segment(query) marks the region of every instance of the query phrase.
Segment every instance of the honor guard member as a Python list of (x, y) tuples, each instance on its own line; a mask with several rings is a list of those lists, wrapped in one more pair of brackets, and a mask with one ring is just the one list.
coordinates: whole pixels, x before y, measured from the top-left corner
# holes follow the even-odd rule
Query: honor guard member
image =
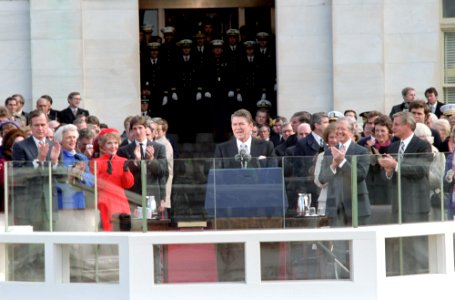
[[(215, 134), (215, 141), (220, 142), (225, 141), (230, 130), (229, 118), (237, 101), (233, 98), (234, 90), (231, 81), (232, 76), (224, 53), (224, 41), (217, 39), (212, 41), (212, 54), (208, 62), (205, 74), (205, 85), (207, 90), (211, 95), (213, 100), (205, 107), (207, 115), (211, 117), (211, 126), (214, 130)], [(228, 95), (231, 96), (228, 102)]]
[(207, 61), (210, 56), (210, 50), (208, 46), (206, 44), (205, 35), (202, 31), (198, 31), (193, 37), (194, 41), (195, 41), (192, 53), (199, 68), (203, 68), (203, 67), (207, 62)]
[(239, 68), (238, 76), (234, 76), (238, 79), (237, 86), (238, 84), (236, 100), (241, 103), (241, 106), (254, 113), (258, 99), (265, 99), (264, 89), (266, 89), (264, 79), (264, 74), (267, 71), (262, 69), (263, 65), (255, 52), (256, 44), (254, 41), (246, 41), (244, 44), (245, 54), (241, 60)]
[(143, 38), (144, 38), (143, 41), (145, 44), (146, 45), (151, 42), (152, 42), (152, 36), (153, 30), (152, 25), (150, 25), (146, 24), (142, 26)]
[(233, 73), (237, 73), (238, 66), (240, 62), (240, 58), (241, 58), (244, 52), (239, 42), (240, 33), (238, 29), (231, 29), (233, 28), (226, 30), (227, 43), (225, 46), (224, 52), (226, 56), (228, 63), (232, 69)]
[(163, 36), (164, 41), (160, 50), (160, 54), (164, 64), (167, 66), (165, 67), (171, 70), (172, 70), (178, 52), (175, 39), (175, 28), (171, 26), (168, 26), (161, 29)]
[[(192, 50), (192, 41), (189, 39), (183, 39), (177, 43), (180, 53), (177, 58), (174, 74), (173, 87), (170, 91), (175, 90), (172, 94), (171, 107), (173, 112), (178, 118), (171, 123), (176, 125), (175, 126), (179, 134), (179, 140), (183, 142), (193, 142), (194, 136), (194, 130), (187, 124), (191, 124), (196, 119), (201, 119), (205, 117), (200, 115), (200, 112), (194, 110), (196, 102), (201, 101), (203, 97), (202, 84), (199, 78), (198, 69), (191, 52)], [(208, 94), (204, 96), (211, 97)], [(191, 111), (196, 113), (188, 113)]]
[(149, 99), (145, 96), (144, 95), (141, 99), (141, 115), (144, 116), (150, 116), (149, 107)]
[(143, 70), (141, 78), (142, 82), (142, 90), (149, 100), (150, 110), (151, 115), (161, 116), (168, 115), (165, 106), (168, 101), (168, 88), (169, 90), (168, 81), (169, 75), (165, 66), (161, 58), (160, 51), (161, 44), (157, 42), (148, 43), (149, 56), (145, 62), (144, 70)]
[(265, 87), (263, 90), (262, 98), (270, 100), (272, 104), (275, 111), (271, 111), (272, 115), (276, 113), (276, 57), (275, 52), (270, 42), (271, 36), (266, 32), (258, 32), (256, 35), (257, 44), (257, 48), (256, 52), (258, 57), (263, 65), (261, 68), (265, 71), (264, 73)]
[(144, 25), (141, 27), (139, 40), (140, 42), (140, 61), (141, 73), (149, 54), (148, 45), (151, 41), (151, 36), (153, 31), (151, 25)]

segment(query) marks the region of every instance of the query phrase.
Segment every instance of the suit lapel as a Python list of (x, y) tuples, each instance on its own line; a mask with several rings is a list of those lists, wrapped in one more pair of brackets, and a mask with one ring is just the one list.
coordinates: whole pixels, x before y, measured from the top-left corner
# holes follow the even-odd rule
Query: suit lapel
[(409, 143), (406, 148), (404, 152), (405, 153), (414, 153), (416, 152), (415, 147), (416, 149), (417, 137), (414, 135)]
[(320, 147), (319, 143), (317, 143), (313, 135), (312, 136), (311, 132), (308, 138), (308, 141), (309, 145), (311, 148), (312, 149), (317, 153), (319, 151), (319, 147)]
[(252, 139), (250, 153), (251, 156), (254, 157), (259, 157), (260, 155), (260, 149), (259, 145), (260, 145), (259, 141), (253, 138)]
[(235, 156), (239, 151), (237, 147), (237, 143), (235, 138), (233, 139), (232, 140), (230, 144), (229, 142), (229, 148), (228, 150), (229, 156)]
[(34, 140), (32, 136), (27, 139), (27, 147), (30, 151), (31, 157), (38, 157), (38, 149)]

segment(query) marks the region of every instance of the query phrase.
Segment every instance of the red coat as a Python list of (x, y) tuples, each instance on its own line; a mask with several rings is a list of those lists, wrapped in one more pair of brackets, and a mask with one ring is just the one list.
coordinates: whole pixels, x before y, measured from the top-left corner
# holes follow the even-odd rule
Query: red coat
[(104, 231), (111, 231), (112, 227), (111, 220), (113, 215), (123, 213), (130, 214), (130, 209), (128, 200), (125, 194), (125, 189), (131, 188), (134, 184), (134, 175), (129, 171), (124, 172), (123, 166), (126, 159), (116, 155), (114, 155), (111, 161), (112, 169), (111, 175), (107, 172), (108, 168), (109, 155), (104, 155), (94, 160), (97, 168), (98, 190), (98, 209), (100, 210), (102, 225)]

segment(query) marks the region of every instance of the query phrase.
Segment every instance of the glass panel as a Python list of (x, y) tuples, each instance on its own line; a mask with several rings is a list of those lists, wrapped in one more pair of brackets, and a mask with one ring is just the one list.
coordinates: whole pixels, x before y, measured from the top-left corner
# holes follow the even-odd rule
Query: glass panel
[(308, 241), (304, 242), (279, 242), (261, 243), (261, 277), (263, 281), (284, 280), (288, 280), (341, 279), (350, 279), (350, 257), (351, 245), (349, 241)]
[[(119, 283), (119, 264), (118, 245), (102, 245), (80, 244), (74, 244), (72, 245), (62, 245), (64, 253), (68, 253), (68, 256), (63, 255), (63, 259), (69, 259), (69, 282), (74, 283), (78, 283), (82, 282), (87, 283)], [(68, 265), (63, 262), (63, 266)]]
[(443, 17), (446, 18), (451, 18), (455, 17), (455, 3), (451, 0), (443, 0)]
[(430, 261), (434, 260), (431, 255), (435, 256), (436, 254), (431, 254), (429, 244), (432, 240), (427, 236), (416, 236), (412, 237), (389, 238), (385, 240), (386, 259), (386, 276), (394, 276), (416, 274), (420, 274), (439, 273), (438, 269), (430, 266)]
[(287, 204), (285, 228), (315, 228), (328, 226), (328, 219), (325, 215), (326, 211), (327, 189), (327, 184), (322, 184), (319, 180), (320, 168), (323, 156), (296, 157), (288, 156), (284, 157), (279, 161), (283, 171), (285, 186), (285, 196), (287, 199)]
[(7, 184), (8, 198), (6, 214), (7, 226), (32, 226), (34, 231), (51, 231), (54, 224), (57, 210), (57, 199), (52, 189), (51, 170), (48, 163), (40, 166), (34, 166), (32, 162), (6, 162), (7, 175), (6, 179)]
[[(168, 177), (168, 167), (164, 152), (156, 153), (157, 158), (149, 161), (144, 160), (140, 161), (130, 160), (125, 162), (119, 157), (115, 156), (112, 160), (106, 157), (102, 157), (96, 161), (97, 171), (97, 180), (98, 208), (100, 212), (101, 220), (101, 227), (103, 231), (147, 231), (147, 220), (169, 219), (164, 210), (160, 212), (160, 206), (165, 199), (166, 181)], [(168, 220), (162, 223), (165, 225), (169, 223)], [(133, 155), (130, 152), (126, 155)]]
[(179, 159), (174, 161), (174, 175), (172, 189), (172, 202), (173, 220), (178, 228), (206, 228), (208, 225), (205, 205), (206, 193), (209, 189), (207, 184), (210, 178), (214, 178), (210, 171), (213, 167), (213, 159), (198, 159)]
[(44, 282), (45, 278), (44, 267), (45, 269), (44, 248), (44, 244), (8, 244), (5, 245), (7, 261), (6, 281), (15, 281), (38, 282)]
[(95, 179), (88, 164), (83, 160), (76, 160), (65, 159), (65, 161), (56, 166), (52, 167), (52, 189), (57, 205), (54, 216), (53, 231), (96, 231), (98, 226), (97, 214), (94, 195), (94, 185)]
[[(169, 187), (171, 197), (167, 198), (167, 174), (157, 175), (157, 170), (166, 170), (167, 162), (156, 161), (150, 164), (128, 161), (129, 171), (123, 171), (123, 164), (113, 163), (112, 168), (120, 170), (116, 179), (107, 173), (107, 161), (95, 161), (90, 166), (90, 172), (96, 172), (98, 176), (89, 175), (94, 185), (87, 184), (88, 179), (74, 178), (72, 174), (74, 166), (36, 166), (7, 162), (7, 197), (5, 218), (9, 227), (28, 225), (35, 231), (158, 231), (176, 229), (318, 228), (328, 226), (337, 227), (452, 220), (454, 207), (452, 199), (453, 184), (447, 181), (452, 168), (453, 155), (415, 154), (406, 154), (389, 180), (385, 175), (384, 169), (379, 163), (382, 155), (346, 156), (346, 163), (335, 175), (330, 168), (331, 156), (266, 158), (262, 159), (252, 158), (243, 161), (239, 158), (225, 159), (178, 159), (174, 161), (173, 183)], [(171, 208), (164, 206), (167, 200)]]
[(222, 244), (186, 244), (158, 245), (154, 246), (154, 257), (155, 283), (183, 283), (206, 282), (245, 282), (245, 267), (244, 244), (240, 243), (224, 243)]

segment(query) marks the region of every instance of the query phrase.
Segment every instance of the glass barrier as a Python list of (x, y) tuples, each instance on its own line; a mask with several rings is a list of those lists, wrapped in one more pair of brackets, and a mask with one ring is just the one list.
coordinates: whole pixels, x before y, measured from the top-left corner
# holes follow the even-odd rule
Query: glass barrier
[[(393, 158), (396, 163), (386, 174), (383, 164), (384, 155), (346, 156), (346, 161), (334, 172), (331, 168), (332, 157), (321, 154), (314, 157), (247, 158), (219, 159), (178, 159), (173, 162), (172, 186), (169, 181), (169, 170), (167, 161), (142, 162), (110, 159), (92, 161), (89, 165), (36, 165), (32, 162), (7, 162), (5, 170), (5, 227), (7, 231), (18, 230), (21, 225), (37, 231), (129, 231), (202, 230), (294, 228), (348, 227), (453, 220), (452, 192), (453, 186), (452, 155), (413, 154)], [(180, 245), (154, 245), (155, 261), (155, 283), (228, 281), (241, 282), (245, 280), (244, 244), (224, 244)], [(262, 243), (261, 248), (261, 280), (350, 279), (350, 241), (316, 241), (312, 242)], [(69, 282), (118, 282), (118, 251), (109, 246), (68, 245), (69, 265)], [(429, 273), (429, 245), (431, 236), (386, 239), (386, 276)], [(6, 245), (8, 272), (5, 276), (6, 280), (43, 281), (43, 245), (21, 245)], [(27, 273), (29, 268), (35, 268), (35, 273)], [(15, 253), (24, 253), (25, 259)]]
[(154, 259), (155, 283), (159, 284), (174, 283), (228, 282), (245, 282), (245, 245), (242, 243), (219, 243), (215, 244), (186, 244), (154, 245)]
[(4, 275), (4, 281), (14, 281), (37, 282), (44, 282), (45, 278), (45, 271), (44, 244), (30, 244), (23, 243), (19, 244), (5, 244), (6, 271)]
[(344, 164), (334, 172), (331, 168), (332, 157), (321, 154), (313, 157), (240, 158), (224, 159), (177, 159), (173, 162), (172, 179), (169, 175), (169, 164), (166, 160), (138, 161), (95, 160), (88, 165), (51, 165), (47, 163), (38, 166), (31, 162), (7, 162), (5, 170), (5, 216), (6, 230), (12, 230), (11, 226), (30, 226), (36, 231), (150, 231), (196, 229), (217, 230), (230, 229), (347, 227), (452, 220), (455, 207), (452, 203), (453, 182), (452, 155), (436, 154), (409, 154), (401, 158), (393, 157), (397, 164), (387, 175), (380, 163), (386, 157), (378, 155), (347, 156)]
[(67, 278), (65, 278), (65, 283), (119, 283), (119, 260), (118, 245), (101, 244), (66, 244), (62, 246), (63, 253), (69, 257), (69, 265), (66, 266), (69, 270), (62, 270), (64, 274), (68, 274)]

